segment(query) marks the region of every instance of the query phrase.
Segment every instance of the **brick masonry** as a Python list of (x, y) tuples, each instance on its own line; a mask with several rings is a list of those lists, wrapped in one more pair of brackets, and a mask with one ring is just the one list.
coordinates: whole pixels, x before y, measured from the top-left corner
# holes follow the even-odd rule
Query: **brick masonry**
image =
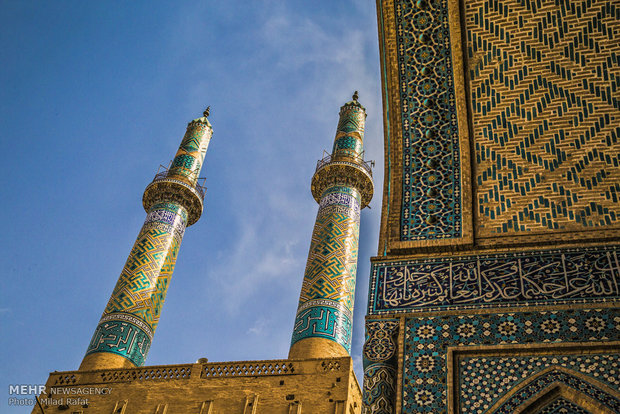
[(620, 41), (620, 5), (611, 1), (498, 1), (474, 0), (464, 2), (466, 33), (467, 70), (472, 118), (475, 174), (476, 232), (478, 237), (501, 237), (514, 234), (544, 234), (620, 227)]
[[(87, 371), (53, 372), (46, 383), (46, 393), (40, 396), (46, 413), (62, 410), (73, 413), (158, 414), (174, 413), (223, 414), (233, 413), (244, 414), (274, 413), (289, 414), (315, 413), (336, 414), (358, 413), (361, 407), (361, 391), (352, 369), (352, 361), (350, 357), (320, 359), (249, 361), (156, 366), (142, 368)], [(79, 390), (107, 390), (102, 394), (84, 394)], [(36, 406), (31, 413), (41, 413)]]

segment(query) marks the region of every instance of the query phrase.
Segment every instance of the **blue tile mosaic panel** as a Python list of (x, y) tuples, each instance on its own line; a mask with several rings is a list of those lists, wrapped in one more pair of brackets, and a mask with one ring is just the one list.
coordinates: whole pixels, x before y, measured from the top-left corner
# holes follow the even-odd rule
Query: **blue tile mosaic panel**
[(366, 320), (366, 338), (363, 349), (363, 360), (364, 370), (362, 414), (394, 414), (396, 389), (397, 368), (396, 338), (400, 322), (394, 319)]
[(617, 246), (592, 248), (568, 249), (529, 252), (479, 255), (374, 263), (370, 283), (369, 314), (379, 314), (393, 312), (463, 309), (569, 303), (602, 302), (620, 298), (620, 252)]
[(568, 388), (571, 393), (580, 393), (585, 395), (604, 405), (609, 409), (616, 413), (620, 412), (620, 399), (603, 390), (575, 375), (558, 370), (556, 370), (537, 377), (536, 381), (530, 383), (498, 408), (493, 410), (488, 414), (514, 414), (516, 408), (521, 406), (529, 400), (533, 398), (543, 390), (547, 390), (560, 383)]
[[(404, 413), (435, 413), (445, 411), (447, 402), (447, 350), (451, 346), (514, 345), (545, 343), (561, 344), (571, 342), (620, 340), (620, 309), (593, 309), (589, 310), (566, 310), (520, 313), (504, 313), (480, 315), (457, 315), (407, 318), (405, 329), (402, 396)], [(462, 386), (458, 409), (464, 413), (483, 413), (497, 401), (506, 391), (530, 377), (552, 367), (547, 376), (541, 374), (540, 381), (534, 381), (515, 395), (514, 402), (520, 399), (525, 401), (554, 380), (564, 381), (567, 385), (586, 393), (612, 409), (620, 408), (620, 401), (594, 385), (598, 383), (606, 384), (613, 389), (618, 389), (618, 368), (619, 352), (577, 355), (575, 351), (560, 352), (557, 347), (554, 354), (541, 356), (524, 348), (510, 356), (477, 357), (464, 355), (458, 371), (458, 381)], [(593, 382), (581, 380), (582, 384), (575, 382), (573, 372), (577, 373), (580, 378), (590, 378)], [(513, 413), (515, 405), (507, 409), (499, 407), (497, 413)], [(510, 350), (503, 351), (510, 355)]]
[(568, 401), (563, 398), (558, 398), (539, 411), (537, 414), (590, 414), (590, 412)]
[[(497, 400), (512, 388), (526, 381), (534, 375), (550, 367), (564, 367), (570, 370), (584, 373), (616, 389), (620, 388), (620, 379), (616, 373), (620, 372), (620, 354), (613, 355), (526, 356), (492, 357), (463, 357), (459, 359), (460, 364), (459, 369), (461, 413), (465, 414), (488, 410)], [(551, 318), (552, 323), (543, 326), (548, 332), (559, 331), (559, 325)], [(550, 377), (556, 378), (557, 373)], [(484, 392), (479, 391), (484, 388)]]
[(403, 174), (400, 240), (405, 241), (459, 238), (462, 233), (459, 138), (459, 132), (448, 19), (448, 0), (421, 1), (409, 0), (395, 0), (397, 49), (399, 74), (400, 108), (402, 131), (402, 162)]

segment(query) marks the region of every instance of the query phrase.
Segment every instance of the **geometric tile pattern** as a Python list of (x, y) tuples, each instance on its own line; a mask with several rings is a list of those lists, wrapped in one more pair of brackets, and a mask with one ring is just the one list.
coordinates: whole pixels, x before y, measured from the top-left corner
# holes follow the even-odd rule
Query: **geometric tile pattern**
[(619, 3), (607, 0), (566, 1), (470, 0), (464, 2), (470, 92), (476, 170), (475, 185), (478, 215), (477, 234), (483, 237), (520, 233), (527, 234), (574, 231), (620, 225), (620, 41)]
[(154, 332), (157, 326), (170, 278), (173, 272), (181, 240), (187, 221), (183, 219), (187, 213), (183, 207), (175, 203), (163, 203), (154, 205), (148, 213), (143, 227), (139, 234), (116, 285), (106, 308), (103, 316), (115, 312), (123, 312), (133, 314), (147, 323)]
[(558, 398), (551, 403), (541, 409), (537, 414), (591, 414), (590, 412), (568, 401), (563, 398)]
[(544, 374), (536, 378), (536, 380), (531, 382), (518, 392), (512, 396), (498, 408), (489, 412), (489, 414), (513, 414), (517, 408), (536, 396), (540, 391), (553, 386), (559, 383), (568, 388), (572, 394), (579, 392), (586, 395), (613, 412), (617, 413), (620, 412), (620, 399), (606, 391), (579, 377), (559, 370), (555, 370)]
[(337, 152), (342, 153), (344, 152), (353, 157), (359, 157), (362, 152), (362, 141), (353, 136), (344, 135), (335, 139), (333, 150), (333, 153)]
[(174, 176), (185, 178), (195, 185), (201, 170), (205, 155), (213, 133), (212, 129), (206, 118), (200, 118), (189, 123), (187, 130), (182, 141), (169, 170), (168, 176), (174, 178)]
[(350, 350), (351, 340), (351, 325), (357, 265), (360, 209), (360, 194), (355, 188), (336, 185), (327, 189), (322, 195), (313, 234), (302, 287), (297, 315), (294, 328), (292, 344), (306, 337), (321, 337), (333, 340), (341, 344), (345, 349)]
[(546, 368), (559, 366), (583, 373), (609, 385), (614, 389), (620, 388), (620, 381), (616, 373), (620, 372), (620, 354), (613, 355), (545, 356), (530, 356), (522, 357), (518, 356), (504, 357), (473, 357), (460, 359), (460, 389), (461, 413), (468, 413), (485, 412), (503, 395), (508, 391)]
[(462, 231), (459, 140), (452, 57), (450, 47), (447, 0), (428, 1), (404, 0), (395, 0), (398, 74), (403, 145), (402, 163), (403, 167), (400, 241), (456, 238), (461, 237)]
[[(451, 315), (407, 318), (405, 327), (403, 379), (403, 413), (436, 413), (446, 409), (447, 393), (447, 347), (457, 346), (553, 343), (620, 340), (620, 309), (602, 309), (580, 310), (567, 310), (471, 315)], [(458, 381), (462, 384), (461, 391), (466, 394), (459, 399), (461, 412), (481, 413), (513, 386), (535, 372), (540, 372), (545, 367), (564, 367), (584, 377), (618, 388), (618, 352), (608, 355), (604, 353), (585, 355), (557, 354), (541, 356), (529, 353), (526, 347), (513, 356), (466, 358), (460, 368)], [(547, 385), (543, 377), (540, 382), (533, 382), (523, 392), (533, 395)], [(608, 399), (603, 391), (593, 389), (587, 392), (596, 395), (598, 401), (612, 407), (616, 403)], [(581, 390), (590, 387), (598, 388), (586, 381), (583, 385), (571, 385)]]
[(143, 364), (154, 332), (157, 326), (169, 283), (173, 272), (178, 252), (187, 223), (187, 210), (177, 203), (163, 202), (152, 206), (119, 278), (89, 346), (87, 354), (98, 352), (111, 352), (124, 356), (138, 366)]
[(341, 109), (337, 132), (333, 147), (332, 156), (348, 156), (354, 158), (359, 158), (363, 156), (363, 138), (366, 114), (362, 107), (351, 105), (344, 105)]
[(603, 302), (620, 298), (620, 252), (617, 246), (591, 248), (564, 249), (530, 252), (441, 257), (400, 261), (383, 262), (374, 264), (370, 282), (369, 314), (438, 310), (473, 309), (493, 307), (555, 305), (564, 303)]

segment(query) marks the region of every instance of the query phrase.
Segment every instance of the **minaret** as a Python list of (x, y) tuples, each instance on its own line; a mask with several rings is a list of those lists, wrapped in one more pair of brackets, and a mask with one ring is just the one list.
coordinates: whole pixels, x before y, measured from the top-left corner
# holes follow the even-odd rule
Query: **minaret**
[(185, 228), (197, 222), (203, 210), (204, 188), (197, 182), (207, 149), (213, 133), (211, 125), (208, 120), (209, 108), (207, 108), (202, 117), (191, 121), (170, 168), (157, 174), (152, 182), (146, 187), (143, 197), (143, 205), (147, 213), (147, 217), (134, 245), (81, 363), (80, 370), (91, 370), (142, 366), (148, 352), (158, 322)]
[(319, 208), (313, 232), (293, 333), (289, 358), (307, 358), (348, 356), (350, 352), (354, 295), (356, 280), (360, 212), (372, 199), (374, 189), (370, 167), (363, 159), (363, 139), (366, 114), (365, 109), (357, 100), (357, 90), (351, 101), (342, 106), (332, 154), (319, 161), (311, 185), (312, 194), (319, 204)]

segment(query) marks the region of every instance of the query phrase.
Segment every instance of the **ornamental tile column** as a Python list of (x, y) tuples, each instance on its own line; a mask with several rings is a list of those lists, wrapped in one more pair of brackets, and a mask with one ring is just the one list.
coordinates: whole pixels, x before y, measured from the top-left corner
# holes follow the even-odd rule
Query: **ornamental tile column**
[(202, 117), (191, 121), (170, 168), (157, 174), (144, 191), (143, 202), (147, 217), (134, 245), (81, 363), (80, 370), (106, 369), (143, 366), (159, 319), (185, 229), (199, 220), (203, 210), (204, 188), (197, 182), (207, 149), (213, 133), (211, 125), (208, 120), (209, 107)]
[(350, 352), (354, 297), (357, 264), (360, 210), (367, 206), (372, 198), (374, 189), (370, 167), (363, 159), (363, 139), (366, 114), (365, 109), (357, 100), (357, 91), (352, 100), (341, 107), (340, 116), (332, 154), (318, 162), (311, 186), (312, 193), (319, 206), (306, 267), (293, 333), (289, 358), (311, 358), (337, 356), (348, 356)]

